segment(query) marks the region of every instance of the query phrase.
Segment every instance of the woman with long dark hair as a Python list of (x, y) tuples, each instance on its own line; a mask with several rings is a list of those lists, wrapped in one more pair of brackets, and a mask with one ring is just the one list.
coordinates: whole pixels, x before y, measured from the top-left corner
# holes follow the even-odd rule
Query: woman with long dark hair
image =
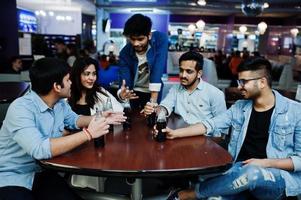
[[(98, 79), (98, 65), (97, 61), (89, 57), (85, 58), (79, 58), (75, 61), (71, 70), (71, 74), (70, 78), (72, 82), (71, 89), (71, 96), (69, 99), (69, 103), (73, 111), (81, 115), (93, 115), (98, 111), (105, 110), (104, 107), (107, 102), (110, 101), (112, 105), (112, 110), (116, 112), (123, 111), (123, 107), (116, 99), (116, 98), (103, 88), (98, 85), (96, 80)], [(83, 188), (87, 187), (98, 190), (99, 186), (99, 183), (103, 182), (105, 178), (99, 177), (86, 176), (78, 175), (72, 175), (71, 182), (72, 186), (83, 187)]]
[(97, 61), (91, 58), (78, 58), (74, 63), (71, 72), (71, 79), (72, 83), (71, 88), (71, 96), (69, 99), (69, 103), (72, 109), (78, 114), (87, 115), (91, 115), (95, 114), (97, 109), (103, 110), (105, 104), (109, 99), (112, 104), (112, 111), (123, 111), (123, 106), (117, 101), (115, 97), (106, 90), (98, 85), (96, 80), (98, 79), (98, 65)]

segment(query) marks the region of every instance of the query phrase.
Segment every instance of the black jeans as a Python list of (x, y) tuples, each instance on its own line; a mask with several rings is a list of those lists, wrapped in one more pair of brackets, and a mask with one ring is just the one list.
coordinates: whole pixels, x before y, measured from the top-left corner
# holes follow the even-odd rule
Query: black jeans
[(82, 198), (80, 197), (72, 190), (64, 179), (56, 173), (51, 171), (45, 171), (36, 174), (34, 180), (32, 191), (28, 189), (23, 187), (13, 186), (0, 187), (0, 200), (82, 200)]

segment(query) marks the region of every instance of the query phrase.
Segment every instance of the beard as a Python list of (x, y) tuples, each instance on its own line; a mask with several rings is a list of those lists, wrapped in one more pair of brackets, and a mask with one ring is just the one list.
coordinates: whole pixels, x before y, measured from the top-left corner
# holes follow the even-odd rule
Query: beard
[(133, 47), (136, 53), (141, 54), (147, 51), (148, 46), (148, 42), (147, 44), (139, 46), (135, 46)]
[(181, 81), (184, 80), (188, 82), (186, 85), (184, 85), (181, 83), (185, 88), (188, 88), (192, 86), (196, 83), (197, 80), (198, 82), (199, 78), (197, 77), (194, 79), (193, 79), (189, 84), (188, 79), (184, 78), (180, 78)]
[(241, 91), (240, 89), (243, 99), (250, 100), (254, 100), (260, 96), (260, 92), (259, 91), (255, 91), (251, 92), (244, 89), (242, 89)]

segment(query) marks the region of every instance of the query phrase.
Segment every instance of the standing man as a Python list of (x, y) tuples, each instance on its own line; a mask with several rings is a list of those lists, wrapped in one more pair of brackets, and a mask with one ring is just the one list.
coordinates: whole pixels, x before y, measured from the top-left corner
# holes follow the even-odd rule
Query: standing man
[(120, 82), (121, 90), (118, 91), (118, 95), (121, 99), (125, 99), (127, 94), (125, 91), (125, 82), (130, 90), (134, 90), (139, 99), (133, 99), (132, 102), (133, 107), (142, 109), (146, 103), (150, 100), (154, 102), (158, 102), (158, 95), (161, 89), (161, 77), (166, 67), (168, 48), (168, 38), (166, 34), (157, 31), (151, 32), (152, 23), (150, 18), (141, 14), (135, 14), (126, 21), (123, 34), (127, 37), (129, 43), (121, 50), (119, 59), (120, 73)]
[[(226, 111), (226, 105), (224, 95), (222, 91), (208, 83), (202, 80), (203, 56), (199, 53), (190, 51), (181, 55), (179, 59), (179, 71), (180, 85), (176, 85), (172, 87), (169, 91), (167, 95), (159, 105), (164, 108), (169, 116), (173, 112), (179, 115), (183, 118), (186, 123), (191, 124), (195, 124), (200, 122), (206, 119), (210, 119), (218, 115), (218, 114)], [(151, 104), (147, 104), (144, 108), (144, 114), (148, 115), (154, 112), (154, 106)]]
[[(0, 200), (32, 200), (36, 199), (51, 200), (71, 200), (80, 199), (69, 187), (67, 183), (56, 173), (49, 171), (43, 171), (36, 162), (36, 160), (46, 159), (63, 154), (88, 141), (108, 133), (109, 123), (118, 123), (124, 121), (124, 117), (120, 114), (112, 113), (106, 113), (106, 118), (102, 118), (96, 121), (92, 116), (79, 116), (73, 112), (68, 104), (63, 98), (70, 97), (70, 89), (71, 83), (67, 63), (55, 58), (44, 58), (37, 61), (30, 70), (30, 77), (33, 90), (26, 95), (15, 100), (10, 106), (8, 110), (0, 132)], [(73, 134), (69, 134), (63, 130), (65, 127), (71, 129), (83, 128), (83, 130)]]
[(221, 196), (226, 199), (245, 199), (245, 193), (247, 192), (258, 199), (270, 200), (281, 199), (287, 196), (294, 196), (301, 193), (301, 106), (298, 102), (285, 98), (276, 91), (271, 89), (272, 78), (271, 77), (271, 65), (268, 60), (259, 57), (248, 59), (238, 66), (238, 86), (245, 100), (239, 100), (229, 109), (225, 112), (212, 119), (205, 120), (201, 123), (186, 128), (174, 130), (167, 128), (167, 133), (170, 138), (183, 137), (189, 135), (203, 134), (214, 135), (218, 129), (232, 127), (232, 131), (228, 149), (233, 158), (234, 164), (228, 171), (223, 174), (207, 180), (198, 183), (193, 190), (188, 190), (172, 193), (168, 199), (179, 199), (184, 200), (189, 199), (204, 198), (212, 196)]

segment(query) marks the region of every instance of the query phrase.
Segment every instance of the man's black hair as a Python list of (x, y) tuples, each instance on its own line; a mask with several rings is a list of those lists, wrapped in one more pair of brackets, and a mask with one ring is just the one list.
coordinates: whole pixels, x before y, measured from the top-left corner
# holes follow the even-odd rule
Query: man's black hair
[(31, 82), (32, 90), (36, 92), (37, 94), (42, 95), (46, 95), (50, 92), (53, 87), (53, 84), (56, 83), (64, 87), (63, 82), (63, 78), (69, 73), (69, 69), (68, 65), (65, 61), (55, 58), (44, 58), (37, 60), (30, 69), (29, 72)]
[(269, 86), (272, 87), (272, 79), (271, 72), (272, 68), (271, 64), (267, 59), (260, 57), (252, 57), (245, 60), (241, 63), (239, 65), (237, 69), (237, 72), (250, 71), (258, 71), (262, 70), (264, 73), (264, 77), (266, 77), (267, 81)]
[(198, 71), (203, 69), (203, 63), (204, 63), (202, 54), (198, 53), (194, 51), (189, 51), (181, 55), (181, 57), (179, 59), (179, 66), (180, 66), (182, 61), (186, 61), (191, 60), (196, 61), (196, 64), (195, 69)]
[(127, 37), (136, 36), (148, 36), (151, 31), (152, 23), (151, 19), (148, 17), (144, 15), (140, 14), (135, 14), (128, 19), (125, 24), (123, 34), (124, 35)]

